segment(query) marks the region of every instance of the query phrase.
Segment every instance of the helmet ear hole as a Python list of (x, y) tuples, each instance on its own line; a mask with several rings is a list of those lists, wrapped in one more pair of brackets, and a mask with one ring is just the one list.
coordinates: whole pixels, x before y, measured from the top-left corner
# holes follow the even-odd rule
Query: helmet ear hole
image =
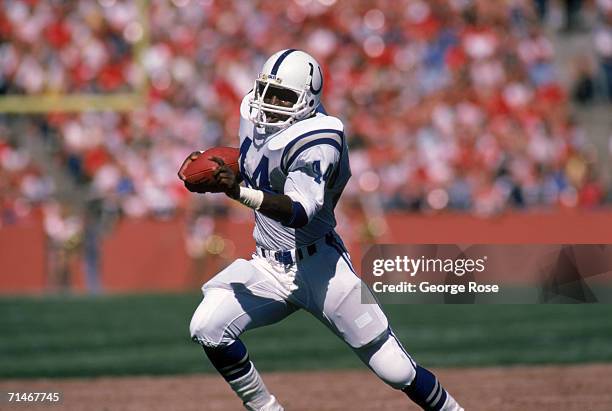
[(310, 100), (309, 105), (311, 107), (315, 106), (314, 105), (314, 100)]

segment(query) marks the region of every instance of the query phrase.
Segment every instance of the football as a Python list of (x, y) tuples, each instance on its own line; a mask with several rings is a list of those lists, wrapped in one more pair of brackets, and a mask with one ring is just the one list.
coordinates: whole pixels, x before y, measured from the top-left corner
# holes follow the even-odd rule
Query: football
[(234, 173), (239, 174), (239, 168), (238, 162), (239, 156), (239, 149), (230, 147), (214, 147), (205, 151), (189, 164), (182, 172), (184, 181), (193, 184), (205, 184), (214, 186), (214, 178), (213, 174), (219, 164), (209, 159), (212, 157), (218, 157), (224, 160), (225, 164), (231, 168)]

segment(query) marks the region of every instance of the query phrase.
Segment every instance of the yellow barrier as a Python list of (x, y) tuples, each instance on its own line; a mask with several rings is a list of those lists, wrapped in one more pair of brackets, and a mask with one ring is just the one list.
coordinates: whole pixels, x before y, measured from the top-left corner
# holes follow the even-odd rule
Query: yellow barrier
[(8, 95), (0, 97), (0, 112), (16, 114), (31, 113), (62, 112), (101, 111), (107, 110), (118, 111), (126, 111), (135, 109), (143, 105), (144, 101), (144, 96), (139, 93), (119, 93), (115, 94), (66, 94), (44, 95)]

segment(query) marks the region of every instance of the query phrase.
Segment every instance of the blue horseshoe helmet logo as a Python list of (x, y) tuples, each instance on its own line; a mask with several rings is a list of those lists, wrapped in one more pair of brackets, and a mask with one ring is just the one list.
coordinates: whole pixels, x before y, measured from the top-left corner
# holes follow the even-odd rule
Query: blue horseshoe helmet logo
[(312, 85), (312, 76), (314, 72), (314, 68), (313, 64), (309, 62), (310, 70), (311, 81), (310, 82), (310, 91), (315, 95), (320, 93), (322, 88), (323, 82), (322, 71), (321, 73), (320, 65), (318, 68), (321, 79), (321, 84), (317, 91), (315, 90)]

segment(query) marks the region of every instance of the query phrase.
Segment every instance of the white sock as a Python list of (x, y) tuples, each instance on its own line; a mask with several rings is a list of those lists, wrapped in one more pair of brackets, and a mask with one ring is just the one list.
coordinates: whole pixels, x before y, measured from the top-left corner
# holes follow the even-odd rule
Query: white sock
[(274, 398), (267, 389), (261, 377), (251, 362), (251, 370), (245, 375), (235, 380), (229, 381), (230, 386), (243, 402), (247, 410), (258, 411), (273, 402)]

